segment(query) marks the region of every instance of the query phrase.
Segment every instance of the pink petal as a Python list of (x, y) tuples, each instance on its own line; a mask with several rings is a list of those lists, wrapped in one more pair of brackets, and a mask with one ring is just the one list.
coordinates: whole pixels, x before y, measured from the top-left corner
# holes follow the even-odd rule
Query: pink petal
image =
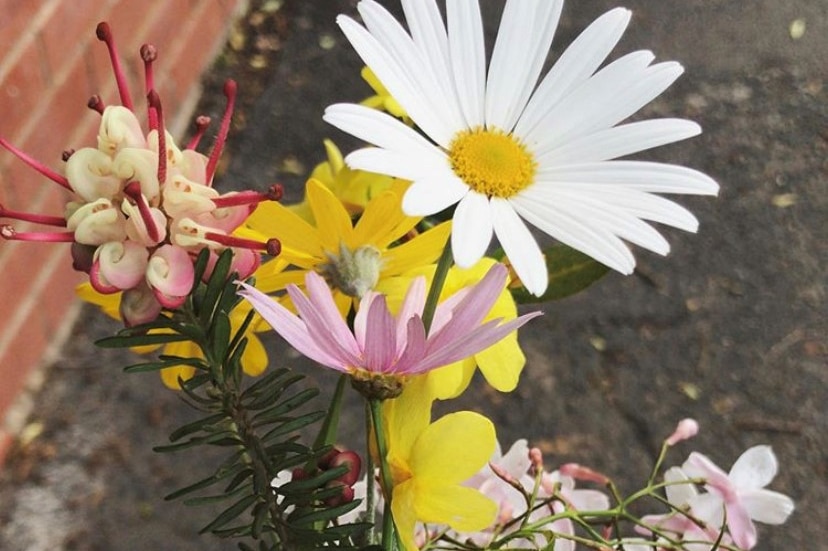
[(463, 326), (448, 327), (440, 334), (445, 336), (446, 343), (435, 347), (430, 340), (427, 345), (428, 355), (420, 361), (414, 370), (420, 373), (469, 357), (492, 345), (533, 318), (543, 314), (540, 312), (534, 312), (499, 325), (500, 319), (492, 320), (471, 330)]
[(360, 356), (360, 350), (351, 331), (342, 317), (334, 300), (330, 289), (322, 276), (310, 270), (306, 275), (305, 282), (309, 298), (331, 334), (341, 346), (356, 358)]
[(377, 373), (385, 373), (390, 371), (389, 367), (393, 364), (396, 347), (396, 329), (393, 317), (388, 310), (384, 296), (380, 295), (371, 302), (368, 314), (366, 339), (364, 350), (364, 367), (369, 371)]
[(757, 535), (755, 526), (750, 517), (744, 505), (738, 500), (725, 503), (725, 507), (727, 516), (727, 523), (731, 537), (736, 545), (743, 549), (747, 550), (753, 548), (757, 542)]
[[(489, 312), (503, 289), (506, 281), (507, 273), (505, 266), (496, 263), (487, 273), (481, 281), (474, 285), (468, 293), (458, 305), (452, 309), (451, 318), (448, 323), (435, 334), (429, 335), (429, 348), (439, 348), (448, 344), (460, 333), (477, 327)], [(443, 305), (438, 305), (439, 311)]]
[(315, 304), (306, 296), (301, 291), (297, 286), (290, 284), (286, 289), (308, 331), (320, 349), (330, 356), (336, 359), (336, 363), (342, 367), (358, 365), (362, 363), (358, 356), (349, 351), (358, 346), (352, 334), (346, 335), (344, 344), (338, 340), (338, 336), (333, 333), (332, 329), (318, 312)]
[(395, 353), (398, 357), (405, 346), (409, 320), (416, 315), (421, 316), (425, 304), (426, 296), (426, 282), (424, 277), (416, 277), (407, 291), (401, 307), (397, 316), (397, 330), (396, 341), (397, 345)]
[(238, 294), (248, 300), (256, 311), (292, 346), (302, 354), (323, 365), (342, 371), (344, 367), (341, 362), (323, 350), (309, 333), (307, 327), (303, 321), (270, 297), (247, 284), (240, 283), (242, 290), (238, 291)]
[(683, 471), (692, 478), (701, 478), (705, 479), (707, 485), (716, 489), (726, 494), (732, 492), (732, 484), (727, 474), (723, 471), (704, 455), (697, 452), (692, 452), (682, 467)]
[(414, 373), (418, 363), (422, 359), (425, 354), (426, 348), (426, 337), (424, 325), (418, 315), (410, 318), (407, 324), (407, 329), (406, 344), (403, 351), (394, 366), (394, 372), (402, 374)]

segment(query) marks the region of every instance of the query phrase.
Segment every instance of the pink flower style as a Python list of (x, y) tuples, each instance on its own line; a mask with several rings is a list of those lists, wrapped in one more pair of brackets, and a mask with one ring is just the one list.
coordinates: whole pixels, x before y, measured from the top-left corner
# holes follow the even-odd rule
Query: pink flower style
[(279, 243), (275, 240), (244, 239), (230, 235), (262, 200), (279, 199), (282, 190), (275, 185), (266, 193), (249, 191), (220, 194), (211, 187), (216, 168), (228, 132), (236, 94), (236, 84), (229, 80), (224, 87), (227, 103), (216, 142), (208, 157), (195, 151), (210, 122), (208, 116), (196, 119), (197, 132), (185, 149), (179, 149), (165, 127), (162, 106), (154, 85), (153, 64), (158, 54), (153, 46), (146, 44), (139, 50), (144, 63), (148, 108), (149, 133), (145, 135), (136, 114), (109, 24), (99, 23), (96, 33), (108, 48), (122, 105), (105, 106), (100, 96), (93, 96), (87, 105), (102, 116), (96, 146), (64, 152), (64, 175), (52, 170), (0, 138), (1, 145), (43, 175), (74, 194), (62, 217), (13, 211), (0, 205), (0, 217), (64, 229), (52, 232), (22, 232), (7, 224), (0, 225), (0, 236), (12, 240), (71, 243), (75, 269), (88, 273), (93, 288), (104, 294), (124, 291), (119, 309), (127, 326), (152, 321), (163, 308), (179, 308), (194, 285), (193, 257), (207, 247), (214, 262), (220, 250), (233, 249), (233, 269), (244, 279), (259, 266), (261, 252), (278, 255)]
[(304, 355), (325, 366), (351, 375), (355, 383), (364, 382), (369, 388), (357, 386), (363, 393), (372, 397), (391, 398), (398, 394), (406, 377), (421, 374), (472, 355), (498, 341), (541, 312), (531, 313), (505, 323), (498, 319), (481, 324), (505, 284), (508, 269), (499, 264), (492, 267), (480, 282), (451, 296), (437, 307), (431, 328), (428, 332), (421, 318), (426, 298), (425, 278), (416, 278), (407, 292), (398, 315), (393, 316), (387, 306), (385, 296), (374, 292), (365, 295), (356, 314), (352, 332), (341, 317), (323, 277), (313, 272), (307, 273), (305, 281), (307, 296), (295, 285), (288, 285), (287, 291), (299, 314), (294, 314), (266, 295), (244, 283), (239, 294), (247, 299), (261, 316), (290, 344)]

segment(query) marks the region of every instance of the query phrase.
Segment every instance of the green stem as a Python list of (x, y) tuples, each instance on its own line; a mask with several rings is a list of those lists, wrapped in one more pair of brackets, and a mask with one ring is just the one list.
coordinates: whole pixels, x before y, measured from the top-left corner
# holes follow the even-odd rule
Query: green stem
[(451, 245), (451, 241), (449, 238), (438, 261), (427, 298), (422, 317), (425, 329), (427, 335), (431, 326), (441, 292), (444, 286), (448, 272), (451, 266), (453, 258)]
[(375, 493), (375, 478), (374, 473), (375, 467), (371, 451), (370, 440), (372, 421), (372, 413), (369, 402), (365, 401), (365, 417), (366, 451), (365, 455), (366, 469), (366, 511), (367, 515), (366, 520), (369, 525), (367, 536), (367, 542), (372, 546), (375, 542), (375, 522), (376, 518)]
[(381, 546), (384, 551), (393, 551), (395, 538), (395, 530), (391, 508), (393, 481), (389, 466), (387, 460), (387, 444), (384, 431), (382, 417), (382, 400), (371, 399), (369, 402), (373, 427), (379, 459), (382, 487), (385, 498), (385, 505), (383, 517), (383, 525)]

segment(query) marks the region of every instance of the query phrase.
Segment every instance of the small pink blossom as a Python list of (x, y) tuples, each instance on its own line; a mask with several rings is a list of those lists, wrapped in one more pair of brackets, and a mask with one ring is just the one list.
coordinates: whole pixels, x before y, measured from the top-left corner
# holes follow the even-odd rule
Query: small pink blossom
[(686, 418), (679, 422), (675, 430), (665, 441), (666, 445), (673, 446), (680, 442), (694, 437), (699, 432), (699, 425), (694, 419)]
[(770, 447), (763, 445), (749, 448), (736, 461), (728, 474), (723, 471), (704, 455), (697, 452), (692, 453), (681, 468), (691, 478), (701, 478), (705, 480), (705, 487), (710, 491), (708, 508), (709, 514), (700, 517), (704, 520), (715, 525), (721, 525), (724, 521), (722, 512), (726, 512), (726, 520), (729, 531), (736, 545), (744, 549), (751, 549), (757, 544), (757, 534), (753, 520), (769, 524), (783, 524), (794, 510), (794, 502), (787, 496), (764, 488), (776, 475), (778, 468), (777, 460)]

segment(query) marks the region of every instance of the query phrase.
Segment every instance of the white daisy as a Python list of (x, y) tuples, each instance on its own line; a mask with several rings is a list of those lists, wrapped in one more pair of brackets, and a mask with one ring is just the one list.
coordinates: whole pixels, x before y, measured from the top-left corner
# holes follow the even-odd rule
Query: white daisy
[(325, 121), (377, 147), (358, 150), (346, 158), (351, 167), (412, 180), (402, 205), (408, 215), (428, 216), (456, 204), (451, 242), (456, 263), (463, 268), (473, 265), (485, 252), (494, 232), (528, 291), (541, 296), (549, 283), (544, 257), (526, 222), (564, 243), (627, 275), (633, 271), (636, 261), (622, 239), (663, 255), (669, 252), (669, 243), (644, 220), (696, 232), (698, 221), (687, 209), (652, 193), (716, 194), (719, 186), (705, 174), (684, 167), (660, 163), (613, 159), (700, 134), (701, 128), (691, 120), (657, 119), (618, 125), (666, 89), (684, 70), (675, 62), (651, 64), (655, 56), (649, 51), (632, 52), (599, 69), (629, 23), (630, 11), (616, 8), (596, 20), (570, 45), (543, 79), (538, 82), (561, 12), (564, 0), (507, 0), (487, 72), (479, 0), (450, 0), (446, 7), (446, 26), (435, 0), (402, 0), (409, 32), (374, 0), (362, 0), (357, 6), (365, 26), (344, 15), (337, 21), (360, 56), (409, 115), (425, 136), (388, 115), (360, 105), (340, 104), (327, 108)]

